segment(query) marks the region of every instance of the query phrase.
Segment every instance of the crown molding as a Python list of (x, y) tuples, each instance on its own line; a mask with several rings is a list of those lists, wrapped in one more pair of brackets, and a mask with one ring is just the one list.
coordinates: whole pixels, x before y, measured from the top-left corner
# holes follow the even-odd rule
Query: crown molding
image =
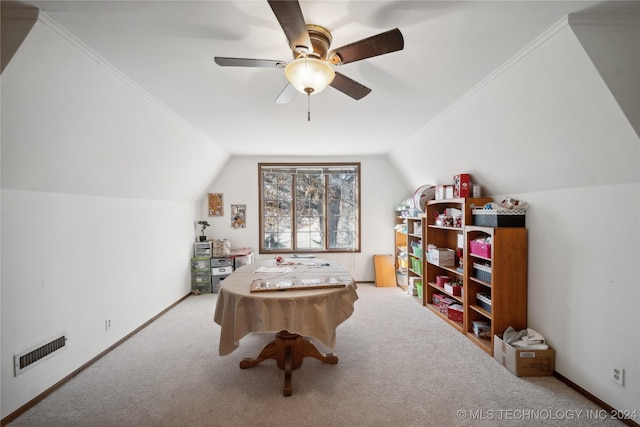
[(569, 17), (565, 16), (515, 54), (509, 59), (495, 70), (488, 75), (468, 91), (446, 108), (439, 114), (426, 124), (423, 129), (429, 128), (449, 114), (497, 78), (534, 51), (557, 33), (569, 25), (568, 18)]

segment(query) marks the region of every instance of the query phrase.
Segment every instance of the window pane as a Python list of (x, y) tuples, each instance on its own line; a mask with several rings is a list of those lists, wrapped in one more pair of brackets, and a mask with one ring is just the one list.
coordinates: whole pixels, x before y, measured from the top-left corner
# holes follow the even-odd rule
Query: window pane
[(297, 218), (296, 231), (297, 229), (297, 249), (320, 249), (324, 248), (322, 217), (307, 217)]
[(265, 249), (291, 249), (291, 233), (265, 233), (264, 240), (264, 245)]
[(312, 216), (320, 215), (323, 213), (324, 197), (324, 189), (323, 176), (320, 174), (309, 175), (308, 173), (304, 175), (298, 175), (296, 178), (296, 203), (297, 215)]
[(305, 173), (296, 175), (296, 243), (297, 249), (324, 249), (323, 229), (324, 205), (324, 181), (323, 174), (316, 171), (304, 171)]
[(356, 205), (357, 175), (346, 173), (330, 174), (329, 201), (329, 233), (330, 237), (329, 248), (357, 248), (356, 229), (357, 229), (356, 212)]
[(292, 249), (292, 236), (293, 214), (291, 207), (291, 195), (292, 175), (273, 172), (262, 173), (263, 213), (264, 247), (270, 249)]
[(351, 232), (335, 232), (335, 240), (336, 244), (335, 248), (348, 248), (357, 249), (357, 242), (355, 238), (355, 233)]

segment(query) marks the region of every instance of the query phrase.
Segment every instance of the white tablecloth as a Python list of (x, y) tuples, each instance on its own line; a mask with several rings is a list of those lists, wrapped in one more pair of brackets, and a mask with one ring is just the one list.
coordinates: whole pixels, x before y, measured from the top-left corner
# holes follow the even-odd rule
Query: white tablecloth
[[(336, 328), (353, 314), (354, 302), (358, 299), (356, 283), (346, 269), (336, 263), (317, 259), (288, 259), (296, 264), (286, 266), (291, 268), (290, 272), (263, 273), (255, 271), (262, 267), (276, 267), (275, 260), (246, 265), (235, 271), (223, 281), (218, 295), (214, 321), (221, 326), (219, 355), (227, 355), (234, 351), (243, 337), (252, 332), (277, 332), (284, 330), (304, 336), (316, 338), (330, 349), (335, 348)], [(292, 290), (269, 292), (251, 292), (251, 283), (257, 279), (311, 279), (320, 277), (336, 277), (348, 280), (348, 285), (340, 288)]]

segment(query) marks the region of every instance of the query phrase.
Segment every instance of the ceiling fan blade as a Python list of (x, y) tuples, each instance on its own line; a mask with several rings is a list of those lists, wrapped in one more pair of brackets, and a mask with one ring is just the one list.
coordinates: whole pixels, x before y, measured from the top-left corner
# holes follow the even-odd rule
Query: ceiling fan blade
[(289, 82), (283, 89), (279, 95), (274, 102), (277, 104), (284, 104), (292, 102), (298, 94), (298, 90)]
[(254, 59), (240, 58), (218, 57), (214, 57), (214, 61), (221, 66), (229, 66), (250, 67), (273, 68), (285, 68), (287, 64), (285, 61), (273, 60)]
[(359, 100), (369, 94), (372, 91), (369, 88), (340, 73), (336, 72), (335, 77), (330, 86), (340, 91), (356, 100)]
[(296, 51), (301, 53), (312, 52), (312, 47), (311, 42), (305, 21), (299, 2), (290, 0), (267, 0), (270, 6), (281, 26), (289, 43), (291, 48)]
[(328, 56), (332, 64), (337, 65), (345, 64), (380, 55), (404, 49), (404, 39), (399, 29), (395, 29), (349, 44), (331, 51)]

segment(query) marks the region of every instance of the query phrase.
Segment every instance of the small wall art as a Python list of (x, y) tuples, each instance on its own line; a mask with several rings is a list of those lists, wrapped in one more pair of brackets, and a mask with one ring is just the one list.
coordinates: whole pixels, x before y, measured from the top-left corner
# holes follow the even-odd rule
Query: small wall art
[(232, 204), (231, 207), (231, 224), (232, 228), (237, 229), (242, 228), (246, 228), (246, 205), (242, 204)]
[(208, 193), (208, 211), (209, 216), (223, 216), (223, 193)]

